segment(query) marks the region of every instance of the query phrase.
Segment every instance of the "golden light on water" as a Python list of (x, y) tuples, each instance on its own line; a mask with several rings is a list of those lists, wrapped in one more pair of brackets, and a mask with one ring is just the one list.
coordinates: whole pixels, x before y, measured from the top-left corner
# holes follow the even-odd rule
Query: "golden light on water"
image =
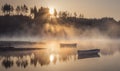
[(54, 56), (52, 53), (49, 58), (51, 63), (52, 62), (53, 62), (55, 57)]
[(53, 50), (54, 52), (55, 47), (56, 49), (56, 44), (54, 43), (50, 43), (49, 46), (52, 52)]
[(59, 46), (57, 42), (53, 41), (48, 41), (48, 44), (47, 42), (46, 46), (48, 49), (50, 53), (54, 53), (58, 52), (59, 48)]

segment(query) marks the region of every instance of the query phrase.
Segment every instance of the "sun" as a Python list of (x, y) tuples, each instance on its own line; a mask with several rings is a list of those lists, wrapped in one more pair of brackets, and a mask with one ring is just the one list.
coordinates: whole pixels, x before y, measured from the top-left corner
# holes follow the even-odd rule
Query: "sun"
[(49, 8), (49, 12), (52, 16), (54, 13), (54, 8)]

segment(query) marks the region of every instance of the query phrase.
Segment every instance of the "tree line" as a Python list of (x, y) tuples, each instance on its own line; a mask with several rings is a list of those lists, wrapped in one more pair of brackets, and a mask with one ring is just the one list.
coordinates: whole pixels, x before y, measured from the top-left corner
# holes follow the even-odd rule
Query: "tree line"
[(8, 4), (4, 4), (6, 5), (3, 5), (1, 9), (4, 15), (13, 15), (14, 14), (14, 10), (15, 11), (17, 15), (24, 14), (28, 13), (28, 8), (25, 4), (21, 6), (17, 6), (15, 9), (12, 5)]
[[(118, 29), (120, 26), (120, 21), (117, 21), (113, 19), (115, 18), (106, 17), (98, 19), (94, 18), (95, 19), (89, 18), (88, 20), (86, 17), (85, 19), (83, 14), (79, 14), (79, 16), (76, 12), (72, 13), (71, 13), (67, 11), (60, 11), (58, 12), (55, 8), (54, 10), (54, 14), (52, 14), (53, 18), (51, 18), (51, 13), (50, 15), (49, 8), (47, 7), (42, 7), (42, 6), (39, 8), (35, 6), (31, 8), (30, 8), (26, 5), (24, 4), (19, 6), (13, 7), (13, 6), (9, 4), (6, 4), (2, 6), (1, 9), (4, 15), (2, 16), (0, 16), (0, 35), (4, 35), (9, 34), (13, 35), (15, 34), (19, 35), (17, 34), (39, 35), (39, 34), (42, 35), (44, 33), (46, 33), (46, 31), (44, 31), (44, 27), (46, 23), (48, 23), (52, 25), (58, 24), (64, 26), (70, 26), (72, 25), (73, 27), (83, 31), (92, 29), (96, 28), (104, 33), (108, 32), (112, 35), (113, 31), (115, 32), (113, 33), (117, 36), (119, 36), (120, 34), (119, 35), (120, 30)], [(117, 29), (111, 29), (111, 27), (110, 25), (114, 25), (115, 26), (111, 26), (113, 27)], [(50, 31), (51, 30), (47, 31), (50, 32)], [(112, 30), (112, 31), (110, 31), (108, 30)]]
[[(13, 5), (9, 4), (5, 3), (7, 4), (4, 4), (1, 8), (2, 11), (4, 15), (27, 15), (29, 12), (29, 16), (36, 18), (39, 16), (43, 16), (41, 15), (46, 14), (49, 16), (50, 16), (49, 12), (49, 8), (48, 7), (44, 8), (46, 7), (41, 7), (37, 9), (37, 7), (35, 6), (32, 8), (30, 8), (26, 5), (25, 4), (16, 6), (17, 7), (13, 7)], [(55, 17), (58, 16), (62, 18), (73, 17), (77, 17), (82, 18), (85, 16), (83, 14), (79, 14), (79, 17), (75, 11), (73, 14), (67, 11), (63, 11), (57, 12), (55, 8), (54, 10), (54, 14), (53, 14)]]

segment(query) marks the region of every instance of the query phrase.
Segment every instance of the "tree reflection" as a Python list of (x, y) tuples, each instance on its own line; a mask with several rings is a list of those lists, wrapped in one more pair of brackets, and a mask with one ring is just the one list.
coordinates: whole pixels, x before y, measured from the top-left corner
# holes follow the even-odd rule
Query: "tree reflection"
[(9, 68), (13, 66), (13, 60), (12, 60), (9, 58), (5, 58), (2, 62), (2, 64), (5, 68)]
[[(13, 53), (15, 52), (8, 53), (7, 57), (5, 54), (6, 53), (1, 53), (4, 55), (0, 55), (1, 56), (5, 57), (2, 59), (2, 66), (6, 67), (4, 68), (9, 68), (13, 66), (13, 65), (17, 65), (15, 66), (22, 68), (20, 67), (25, 68), (30, 65), (36, 66), (39, 65), (44, 66), (45, 65), (49, 65), (51, 63), (55, 64), (58, 62), (56, 61), (62, 62), (66, 62), (72, 60), (77, 60), (78, 59), (77, 55), (77, 51), (73, 48), (74, 49), (59, 49), (61, 50), (57, 52), (59, 53), (48, 53), (48, 51), (46, 50), (42, 50), (31, 52), (24, 51), (26, 52), (24, 52), (22, 51), (18, 53), (19, 52)], [(12, 55), (13, 58), (12, 59), (10, 58)]]
[(25, 69), (28, 65), (28, 61), (26, 60), (22, 60), (20, 59), (16, 61), (16, 65), (19, 67), (24, 67)]

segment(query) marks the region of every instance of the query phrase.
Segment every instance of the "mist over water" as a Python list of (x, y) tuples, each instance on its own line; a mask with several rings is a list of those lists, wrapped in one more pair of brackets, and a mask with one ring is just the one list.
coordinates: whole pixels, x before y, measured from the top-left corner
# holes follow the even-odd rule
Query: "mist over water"
[[(38, 43), (32, 44), (32, 46), (37, 47), (41, 47), (50, 48), (49, 45), (53, 43), (49, 43), (52, 42), (58, 45), (56, 46), (59, 46), (59, 43), (77, 43), (77, 48), (80, 49), (95, 49), (97, 48), (102, 50), (100, 51), (104, 54), (108, 54), (112, 52), (119, 51), (120, 49), (120, 41), (119, 37), (115, 37), (115, 38), (110, 36), (109, 34), (108, 36), (109, 33), (114, 35), (116, 31), (120, 31), (119, 30), (118, 26), (111, 24), (113, 25), (109, 24), (106, 28), (107, 28), (107, 32), (105, 29), (105, 32), (104, 32), (97, 28), (89, 28), (91, 29), (87, 28), (86, 29), (78, 28), (74, 27), (76, 26), (70, 25), (65, 25), (58, 22), (54, 22), (56, 23), (45, 23), (43, 28), (42, 32), (37, 32), (42, 34), (40, 35), (33, 36), (29, 35), (24, 35), (24, 34), (21, 36), (18, 35), (18, 36), (2, 36), (0, 39), (0, 41), (19, 41), (36, 42), (42, 42), (47, 43), (48, 46), (44, 45), (46, 46), (40, 46), (42, 45)], [(53, 46), (54, 48), (58, 48), (59, 47)], [(28, 46), (29, 45), (24, 45), (24, 46)], [(23, 45), (21, 45), (22, 46), (23, 48)]]
[[(11, 41), (9, 40), (14, 41), (37, 41), (52, 40), (76, 40), (78, 41), (82, 39), (82, 40), (86, 39), (84, 40), (103, 40), (103, 39), (108, 41), (111, 40), (109, 41), (113, 40), (117, 40), (118, 39), (119, 41), (119, 37), (117, 37), (113, 36), (117, 34), (119, 35), (118, 31), (119, 32), (120, 31), (119, 26), (115, 25), (115, 24), (110, 22), (109, 24), (109, 20), (107, 23), (104, 23), (108, 25), (106, 26), (104, 26), (102, 27), (106, 29), (104, 30), (100, 30), (100, 29), (96, 27), (90, 28), (86, 26), (86, 28), (76, 28), (75, 26), (71, 25), (66, 25), (65, 23), (65, 25), (55, 21), (54, 23), (45, 23), (41, 32), (38, 31), (37, 33), (40, 33), (40, 35), (37, 34), (37, 35), (28, 34), (27, 32), (22, 34), (21, 33), (17, 35), (17, 32), (15, 35), (11, 36), (8, 35), (0, 36), (0, 40), (7, 41)], [(34, 27), (33, 29), (32, 27), (31, 29), (35, 31)], [(31, 31), (32, 33), (32, 31), (28, 29), (30, 33)]]
[[(56, 18), (52, 18), (54, 19), (49, 19), (47, 23), (42, 24), (42, 28), (41, 25), (40, 27), (41, 23), (36, 23), (36, 21), (31, 23), (31, 22), (26, 24), (32, 24), (31, 27), (25, 26), (24, 27), (27, 31), (27, 32), (23, 30), (21, 31), (22, 33), (15, 32), (15, 36), (13, 33), (12, 36), (6, 35), (0, 37), (0, 41), (19, 41), (23, 42), (26, 41), (25, 43), (30, 41), (30, 45), (28, 45), (22, 44), (21, 47), (26, 46), (30, 47), (34, 46), (32, 47), (50, 48), (55, 47), (53, 48), (58, 48), (59, 44), (62, 43), (76, 43), (78, 49), (97, 49), (95, 48), (101, 49), (104, 54), (106, 54), (112, 51), (114, 52), (114, 51), (119, 50), (119, 45), (120, 41), (119, 36), (120, 34), (118, 32), (120, 31), (118, 22), (115, 21), (110, 19), (106, 20), (106, 19), (101, 20), (103, 19), (97, 20), (101, 22), (99, 23), (93, 23), (91, 24), (88, 20), (90, 19), (87, 19), (87, 24), (83, 22), (84, 23), (79, 23), (65, 22), (65, 20), (60, 20)], [(52, 45), (52, 47), (50, 47), (52, 43), (57, 44), (56, 46)], [(45, 46), (41, 46), (45, 44), (40, 44), (42, 43), (47, 43)], [(104, 49), (108, 49), (108, 52), (104, 51)], [(83, 19), (77, 19), (80, 20), (85, 20)], [(32, 44), (34, 42), (36, 42), (37, 43)], [(10, 43), (13, 44), (14, 46), (14, 43)], [(34, 25), (37, 24), (36, 26)], [(42, 42), (40, 43), (38, 43), (39, 42)], [(95, 21), (94, 19), (93, 21)], [(114, 47), (114, 50), (113, 49)]]

